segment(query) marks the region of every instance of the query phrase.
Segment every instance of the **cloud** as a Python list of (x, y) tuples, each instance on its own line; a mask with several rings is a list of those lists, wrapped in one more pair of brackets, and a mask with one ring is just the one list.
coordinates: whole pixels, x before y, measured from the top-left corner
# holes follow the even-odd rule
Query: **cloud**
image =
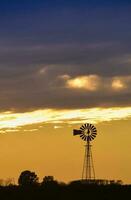
[(123, 76), (119, 77), (114, 77), (112, 81), (112, 88), (117, 91), (118, 89), (118, 91), (121, 90), (125, 91), (129, 89), (130, 89), (131, 81), (131, 76), (127, 76), (121, 77)]
[(71, 79), (68, 79), (66, 84), (68, 88), (80, 89), (84, 89), (89, 91), (93, 91), (97, 90), (97, 89), (99, 86), (99, 77), (96, 75), (90, 75), (88, 76), (82, 76)]
[(113, 94), (114, 90), (115, 92), (117, 91), (124, 92), (124, 93), (130, 89), (131, 83), (131, 76), (120, 76), (108, 77), (104, 77), (96, 75), (79, 76), (75, 77), (72, 78), (71, 76), (67, 75), (63, 75), (59, 77), (65, 81), (65, 87), (69, 88), (67, 89), (72, 89), (85, 90), (89, 92), (98, 92), (102, 91), (106, 93), (107, 92), (109, 92)]
[(112, 81), (112, 88), (116, 90), (121, 90), (125, 88), (125, 86), (123, 82), (119, 79), (116, 79)]
[(56, 125), (55, 124), (54, 129), (59, 129), (64, 127), (62, 126), (60, 126)]
[(41, 68), (40, 69), (38, 72), (39, 75), (45, 75), (48, 69), (46, 68), (48, 67), (43, 66), (45, 67)]
[[(48, 123), (55, 125), (54, 126), (55, 129), (60, 128), (62, 128), (61, 124), (65, 123), (70, 125), (72, 124), (87, 123), (88, 121), (92, 123), (99, 123), (108, 121), (126, 119), (131, 118), (131, 107), (123, 108), (116, 107), (114, 108), (110, 108), (106, 109), (102, 108), (80, 109), (64, 110), (58, 110), (50, 109), (36, 110), (31, 112), (19, 113), (13, 113), (9, 112), (5, 113), (0, 113), (0, 133), (16, 132), (21, 131), (21, 129), (25, 132), (33, 132), (38, 130), (41, 123), (43, 126)], [(32, 129), (32, 127), (27, 129), (23, 128), (23, 130), (22, 127), (24, 127), (28, 125), (34, 125), (32, 124), (37, 125), (39, 126)], [(53, 124), (58, 124), (56, 125)]]
[(131, 76), (131, 44), (129, 44), (131, 32), (130, 26), (131, 16), (129, 10), (125, 7), (118, 6), (117, 10), (107, 7), (103, 9), (102, 7), (92, 9), (76, 7), (54, 11), (56, 9), (38, 11), (23, 15), (19, 14), (19, 12), (10, 14), (10, 21), (8, 15), (3, 15), (4, 19), (1, 21), (0, 48), (0, 108), (1, 112), (10, 110), (11, 111), (23, 113), (41, 109), (73, 109), (99, 107), (131, 106), (131, 82), (129, 77)]
[[(98, 107), (112, 107), (119, 106), (123, 107), (131, 105), (130, 99), (131, 97), (131, 75), (123, 76), (104, 76), (95, 74), (75, 75), (75, 73), (71, 72), (74, 67), (70, 68), (70, 73), (64, 73), (68, 67), (64, 66), (61, 69), (54, 65), (45, 65), (32, 70), (33, 71), (27, 70), (27, 74), (20, 77), (18, 76), (4, 79), (0, 79), (0, 87), (1, 91), (0, 95), (1, 107), (1, 111), (8, 111), (23, 112), (33, 110), (43, 109), (47, 108), (54, 109), (52, 108), (61, 109), (70, 109)], [(42, 74), (40, 73), (42, 69)]]

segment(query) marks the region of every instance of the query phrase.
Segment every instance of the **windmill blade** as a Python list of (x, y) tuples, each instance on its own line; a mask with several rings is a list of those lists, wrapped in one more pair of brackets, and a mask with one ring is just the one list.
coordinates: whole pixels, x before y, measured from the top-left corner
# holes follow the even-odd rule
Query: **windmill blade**
[(87, 141), (87, 137), (86, 135), (84, 141)]
[(95, 137), (96, 137), (97, 134), (95, 133), (90, 134)]
[(84, 140), (85, 139), (85, 135), (84, 134), (81, 138)]
[(91, 136), (95, 138), (97, 136), (93, 134)]
[(87, 123), (86, 125), (87, 129), (89, 127), (89, 123)]
[(84, 135), (85, 134), (80, 134), (81, 139)]
[(95, 136), (92, 135), (90, 136), (93, 141), (95, 137)]
[(81, 134), (81, 130), (78, 130), (74, 129), (73, 132), (74, 137), (76, 135), (80, 135)]
[(90, 129), (93, 131), (96, 131), (96, 128), (94, 127)]
[(91, 134), (96, 136), (97, 134), (97, 132), (91, 132), (93, 133)]
[(96, 130), (92, 130), (93, 133), (96, 133), (98, 131)]
[(94, 125), (92, 123), (91, 126), (92, 130), (94, 127)]
[(89, 128), (93, 129), (92, 128), (92, 124), (89, 124)]
[(90, 136), (87, 136), (87, 141), (90, 141)]
[(82, 125), (80, 129), (85, 130), (85, 125), (86, 124)]
[(87, 141), (90, 141), (90, 136), (87, 136)]
[(86, 124), (84, 124), (87, 129), (88, 125), (87, 122)]
[(93, 131), (92, 134), (97, 135), (97, 131)]

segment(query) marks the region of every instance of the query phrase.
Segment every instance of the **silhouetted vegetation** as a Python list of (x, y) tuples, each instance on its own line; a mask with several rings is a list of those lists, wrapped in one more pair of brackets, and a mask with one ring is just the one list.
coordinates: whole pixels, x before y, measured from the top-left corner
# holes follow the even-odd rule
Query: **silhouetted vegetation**
[(38, 178), (34, 171), (33, 172), (26, 170), (21, 173), (18, 179), (18, 185), (9, 184), (9, 185), (0, 186), (0, 199), (5, 200), (45, 200), (55, 199), (62, 200), (73, 200), (90, 199), (94, 200), (98, 199), (103, 200), (123, 200), (130, 199), (131, 197), (131, 185), (121, 185), (120, 182), (110, 182), (110, 184), (107, 184), (107, 182), (101, 181), (102, 184), (100, 184), (100, 181), (93, 182), (81, 181), (74, 181), (68, 184), (60, 183), (59, 182), (55, 180), (53, 176), (45, 176), (42, 181), (43, 182), (38, 182)]
[(36, 172), (32, 172), (28, 170), (23, 171), (20, 175), (20, 176), (18, 180), (18, 184), (21, 186), (27, 186), (34, 185), (38, 184), (38, 178), (36, 174), (34, 173)]

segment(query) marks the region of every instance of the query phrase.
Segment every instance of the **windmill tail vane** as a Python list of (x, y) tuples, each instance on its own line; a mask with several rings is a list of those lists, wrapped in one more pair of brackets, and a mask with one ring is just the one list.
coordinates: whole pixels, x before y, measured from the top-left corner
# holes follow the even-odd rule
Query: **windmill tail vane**
[(80, 135), (82, 131), (80, 130), (78, 130), (74, 129), (73, 132), (74, 137), (76, 135)]

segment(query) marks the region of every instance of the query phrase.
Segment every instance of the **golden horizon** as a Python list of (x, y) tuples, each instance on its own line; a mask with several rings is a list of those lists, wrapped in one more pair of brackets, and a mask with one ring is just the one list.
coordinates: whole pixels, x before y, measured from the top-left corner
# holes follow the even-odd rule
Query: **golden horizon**
[(56, 128), (55, 124), (59, 124), (63, 123), (70, 124), (77, 124), (84, 123), (88, 122), (96, 124), (103, 122), (113, 121), (116, 120), (127, 119), (131, 117), (131, 107), (116, 107), (106, 108), (96, 107), (98, 108), (78, 109), (44, 109), (21, 113), (20, 112), (16, 113), (9, 111), (0, 113), (0, 133), (5, 132), (20, 131), (17, 128), (29, 125), (38, 124), (40, 123), (47, 124), (47, 123), (54, 124), (55, 129)]

